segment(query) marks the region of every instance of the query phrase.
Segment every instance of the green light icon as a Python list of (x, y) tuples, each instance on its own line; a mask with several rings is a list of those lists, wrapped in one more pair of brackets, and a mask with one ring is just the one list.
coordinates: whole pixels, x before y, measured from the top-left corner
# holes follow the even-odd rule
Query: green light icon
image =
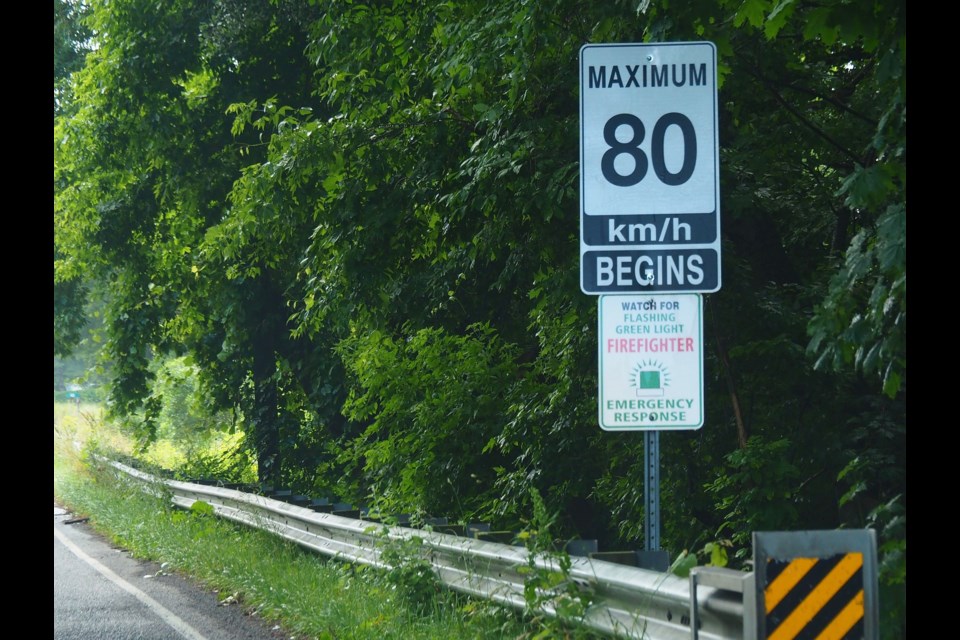
[(639, 389), (659, 389), (661, 385), (661, 380), (660, 371), (653, 370), (655, 371), (641, 371), (639, 374)]
[(638, 397), (663, 396), (665, 387), (670, 387), (670, 373), (662, 363), (656, 360), (644, 360), (636, 365), (630, 376), (630, 385), (635, 388)]

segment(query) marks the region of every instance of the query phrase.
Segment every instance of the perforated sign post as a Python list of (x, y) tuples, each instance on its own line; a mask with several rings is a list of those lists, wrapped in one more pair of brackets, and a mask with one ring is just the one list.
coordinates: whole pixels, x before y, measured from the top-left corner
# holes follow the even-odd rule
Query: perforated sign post
[(580, 49), (581, 290), (587, 294), (682, 292), (711, 293), (721, 288), (719, 216), (719, 164), (717, 122), (716, 49), (710, 41), (643, 44), (588, 44)]

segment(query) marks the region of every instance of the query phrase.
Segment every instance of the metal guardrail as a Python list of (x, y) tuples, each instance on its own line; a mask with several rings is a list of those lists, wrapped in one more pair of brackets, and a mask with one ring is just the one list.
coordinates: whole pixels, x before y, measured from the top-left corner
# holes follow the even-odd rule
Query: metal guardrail
[[(413, 528), (388, 525), (323, 513), (271, 498), (227, 488), (161, 479), (115, 461), (107, 461), (115, 470), (143, 483), (144, 489), (160, 496), (170, 494), (175, 505), (189, 509), (197, 500), (209, 504), (219, 517), (274, 533), (301, 546), (333, 558), (383, 568), (391, 567), (382, 557), (385, 543), (419, 538), (423, 543), (416, 546), (419, 557), (432, 565), (440, 581), (452, 590), (524, 610), (525, 571), (531, 561), (536, 569), (560, 571), (554, 557), (530, 553), (526, 548)], [(568, 576), (580, 589), (590, 590), (592, 601), (580, 623), (610, 637), (652, 640), (727, 640), (744, 638), (744, 614), (742, 596), (728, 589), (711, 587), (708, 580), (683, 579), (674, 575), (593, 559), (572, 556)], [(559, 615), (546, 596), (541, 612), (553, 616)]]

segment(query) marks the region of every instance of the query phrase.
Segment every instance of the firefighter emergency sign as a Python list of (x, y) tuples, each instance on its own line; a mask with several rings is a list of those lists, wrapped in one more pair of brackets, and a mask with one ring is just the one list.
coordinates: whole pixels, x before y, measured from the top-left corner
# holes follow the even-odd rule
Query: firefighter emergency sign
[(698, 294), (652, 295), (603, 295), (599, 297), (598, 321), (599, 329), (599, 424), (604, 430), (654, 430), (659, 431), (700, 429), (704, 421), (702, 334), (702, 296)]

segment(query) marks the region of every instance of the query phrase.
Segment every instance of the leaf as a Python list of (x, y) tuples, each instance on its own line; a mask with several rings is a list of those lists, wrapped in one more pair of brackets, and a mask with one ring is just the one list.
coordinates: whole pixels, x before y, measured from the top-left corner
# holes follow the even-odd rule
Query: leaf
[(728, 556), (725, 547), (719, 544), (712, 544), (710, 551), (710, 559), (709, 566), (720, 567), (725, 567), (728, 563)]
[(839, 33), (839, 27), (834, 24), (830, 24), (831, 17), (831, 11), (829, 7), (825, 7), (812, 10), (806, 13), (807, 22), (804, 28), (803, 36), (805, 40), (814, 40), (818, 39), (822, 40), (825, 45), (832, 45), (836, 40)]
[(198, 500), (191, 505), (190, 510), (194, 514), (202, 516), (212, 516), (215, 512), (213, 506), (206, 502)]
[(905, 268), (906, 256), (906, 233), (905, 208), (903, 204), (889, 206), (878, 222), (877, 234), (878, 244), (878, 263), (883, 270), (901, 270)]
[(762, 26), (770, 3), (766, 0), (744, 0), (739, 9), (737, 10), (734, 21), (735, 26), (741, 26), (745, 21), (753, 27), (758, 28)]
[(898, 370), (894, 367), (894, 363), (890, 363), (886, 370), (883, 381), (883, 392), (890, 398), (894, 398), (900, 390), (902, 383), (902, 378)]
[(900, 78), (902, 73), (902, 67), (901, 56), (903, 55), (900, 51), (890, 50), (881, 58), (877, 68), (877, 79), (879, 83), (885, 83), (892, 80), (896, 80)]
[(772, 20), (778, 16), (785, 8), (794, 4), (795, 0), (782, 0), (771, 12), (767, 17), (768, 20)]
[(859, 166), (848, 176), (843, 181), (838, 195), (846, 194), (845, 204), (853, 208), (871, 208), (884, 199), (893, 188), (893, 183), (888, 169), (882, 163), (866, 168)]
[(683, 578), (689, 577), (690, 570), (696, 566), (697, 566), (697, 559), (695, 554), (689, 554), (687, 550), (683, 550), (674, 561), (669, 568), (669, 572)]
[(866, 483), (862, 481), (858, 481), (840, 498), (839, 505), (842, 506), (848, 503), (864, 491), (866, 490)]
[(770, 41), (776, 36), (785, 25), (790, 16), (793, 12), (795, 0), (782, 0), (767, 17), (764, 27), (764, 34)]
[(870, 372), (877, 368), (877, 364), (882, 350), (882, 343), (877, 341), (869, 350), (864, 358), (861, 366), (865, 372)]

